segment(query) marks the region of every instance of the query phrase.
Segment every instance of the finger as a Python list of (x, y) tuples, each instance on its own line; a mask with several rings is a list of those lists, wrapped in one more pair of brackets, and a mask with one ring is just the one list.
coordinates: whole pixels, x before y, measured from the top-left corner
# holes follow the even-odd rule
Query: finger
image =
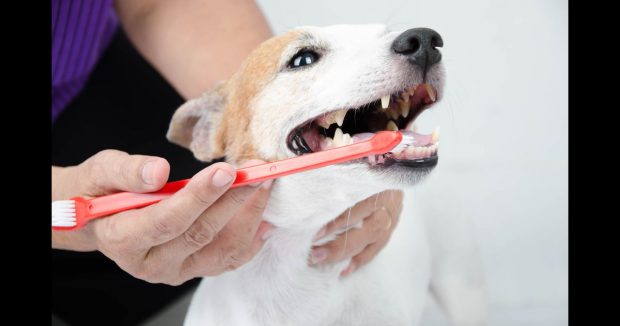
[(381, 198), (386, 195), (383, 193), (379, 193), (359, 202), (352, 207), (346, 210), (335, 219), (329, 223), (318, 233), (317, 238), (321, 238), (327, 235), (335, 233), (368, 217), (376, 210), (381, 207), (385, 199)]
[[(230, 190), (212, 205), (203, 212), (184, 233), (168, 242), (164, 243), (149, 250), (149, 258), (155, 260), (172, 263), (184, 261), (188, 256), (208, 245), (215, 240), (220, 237), (219, 233), (227, 224), (231, 224), (230, 228), (249, 228), (248, 232), (256, 231), (261, 220), (269, 190), (262, 188), (257, 189), (249, 187), (243, 187)], [(242, 207), (248, 205), (256, 210), (257, 214), (246, 214)], [(244, 214), (244, 216), (235, 220), (241, 220), (242, 226), (237, 222), (233, 223), (231, 220), (235, 216)], [(263, 196), (251, 196), (256, 192), (262, 189)]]
[(341, 272), (341, 276), (347, 276), (367, 263), (376, 257), (376, 256), (385, 246), (388, 242), (390, 237), (388, 235), (381, 238), (377, 241), (368, 245), (366, 248), (352, 258), (350, 264)]
[(271, 190), (271, 181), (265, 181), (242, 206), (237, 209), (235, 216), (224, 228), (212, 243), (188, 257), (185, 267), (187, 273), (196, 276), (216, 275), (225, 271), (234, 270), (248, 261), (258, 252), (266, 239), (265, 234), (269, 235), (270, 225), (264, 227), (259, 230), (264, 212)]
[(165, 159), (153, 156), (135, 155), (130, 155), (124, 152), (115, 150), (103, 150), (87, 160), (80, 166), (77, 183), (82, 185), (80, 188), (83, 194), (91, 196), (97, 196), (119, 191), (144, 192), (149, 192), (158, 190), (164, 185), (168, 178), (170, 168), (168, 163)]
[(390, 215), (387, 210), (383, 208), (374, 213), (369, 217), (365, 219), (362, 227), (357, 229), (350, 230), (336, 239), (322, 246), (313, 249), (310, 259), (310, 264), (327, 263), (331, 263), (340, 261), (358, 254), (370, 244), (375, 242), (385, 234), (391, 232), (392, 223)]
[(198, 217), (219, 198), (231, 186), (236, 174), (234, 168), (226, 163), (216, 163), (197, 173), (185, 187), (172, 196), (156, 204), (141, 209), (118, 214), (112, 219), (104, 219), (117, 225), (107, 228), (116, 230), (115, 234), (107, 234), (108, 238), (115, 238), (119, 241), (129, 242), (138, 249), (147, 250), (152, 247), (168, 241), (177, 237), (187, 230)]

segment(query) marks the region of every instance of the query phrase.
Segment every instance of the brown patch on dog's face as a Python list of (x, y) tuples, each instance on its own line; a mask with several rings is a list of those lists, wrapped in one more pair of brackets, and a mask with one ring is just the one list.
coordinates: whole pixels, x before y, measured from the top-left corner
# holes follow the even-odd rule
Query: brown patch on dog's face
[(299, 32), (289, 32), (266, 41), (250, 54), (241, 67), (226, 84), (224, 88), (227, 98), (227, 102), (224, 108), (220, 125), (215, 126), (214, 140), (210, 143), (223, 148), (214, 148), (215, 152), (225, 153), (227, 161), (234, 164), (259, 157), (253, 143), (249, 130), (251, 115), (249, 108), (252, 101), (280, 69), (279, 62), (282, 53), (286, 46), (299, 36)]

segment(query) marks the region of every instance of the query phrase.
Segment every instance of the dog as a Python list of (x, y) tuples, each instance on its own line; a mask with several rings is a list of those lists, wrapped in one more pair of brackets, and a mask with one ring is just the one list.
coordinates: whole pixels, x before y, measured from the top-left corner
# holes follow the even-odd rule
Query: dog
[[(326, 27), (300, 27), (266, 41), (254, 50), (230, 79), (219, 83), (200, 97), (186, 102), (173, 115), (167, 137), (172, 142), (190, 149), (198, 160), (209, 161), (221, 158), (237, 166), (250, 159), (274, 161), (345, 145), (366, 138), (379, 130), (410, 130), (416, 117), (443, 97), (445, 75), (439, 49), (444, 41), (436, 31), (426, 28), (415, 28), (400, 32), (390, 31), (385, 25), (335, 25)], [(423, 218), (406, 214), (411, 197), (406, 192), (403, 216), (390, 241), (374, 260), (346, 278), (339, 277), (349, 260), (323, 267), (307, 266), (316, 233), (340, 213), (367, 197), (389, 189), (404, 189), (415, 185), (431, 172), (437, 163), (437, 134), (424, 135), (412, 132), (418, 144), (402, 152), (376, 156), (283, 177), (274, 183), (270, 199), (263, 218), (277, 227), (260, 252), (250, 261), (237, 269), (215, 277), (204, 278), (194, 295), (184, 325), (416, 325), (420, 320), (432, 282), (430, 246), (433, 236), (426, 234)], [(460, 325), (480, 325), (484, 323), (484, 305), (479, 284), (470, 285), (456, 276), (434, 288), (454, 322)], [(324, 242), (345, 234), (325, 238)]]

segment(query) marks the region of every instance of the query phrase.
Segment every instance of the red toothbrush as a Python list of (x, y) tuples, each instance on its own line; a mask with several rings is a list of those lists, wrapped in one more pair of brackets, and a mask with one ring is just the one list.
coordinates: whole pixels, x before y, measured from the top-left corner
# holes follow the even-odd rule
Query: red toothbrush
[[(370, 139), (344, 146), (287, 159), (238, 169), (235, 181), (231, 187), (238, 187), (295, 173), (353, 160), (368, 156), (400, 151), (413, 143), (414, 139), (410, 136), (396, 131), (382, 131), (377, 133)], [(52, 202), (52, 229), (57, 230), (72, 230), (80, 228), (93, 219), (108, 216), (123, 211), (148, 206), (171, 196), (186, 185), (190, 179), (168, 182), (163, 188), (156, 192), (143, 194), (126, 192), (118, 193), (90, 199), (76, 197), (69, 200), (61, 200)]]

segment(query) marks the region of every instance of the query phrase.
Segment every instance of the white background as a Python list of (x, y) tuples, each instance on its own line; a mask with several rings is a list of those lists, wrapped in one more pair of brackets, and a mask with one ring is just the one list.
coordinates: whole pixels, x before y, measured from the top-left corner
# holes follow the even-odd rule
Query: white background
[[(445, 44), (442, 51), (447, 73), (446, 96), (433, 112), (426, 112), (419, 118), (422, 131), (431, 131), (436, 124), (441, 125), (440, 163), (433, 175), (416, 192), (417, 203), (424, 210), (437, 214), (450, 214), (473, 219), (490, 295), (492, 325), (567, 325), (568, 267), (567, 222), (568, 122), (568, 48), (567, 1), (514, 0), (422, 1), (387, 0), (379, 1), (331, 0), (292, 1), (258, 0), (260, 5), (277, 35), (299, 25), (363, 24), (374, 23), (387, 24), (393, 31), (417, 27), (430, 27), (441, 33)], [(423, 325), (441, 325), (445, 322), (430, 306)]]

